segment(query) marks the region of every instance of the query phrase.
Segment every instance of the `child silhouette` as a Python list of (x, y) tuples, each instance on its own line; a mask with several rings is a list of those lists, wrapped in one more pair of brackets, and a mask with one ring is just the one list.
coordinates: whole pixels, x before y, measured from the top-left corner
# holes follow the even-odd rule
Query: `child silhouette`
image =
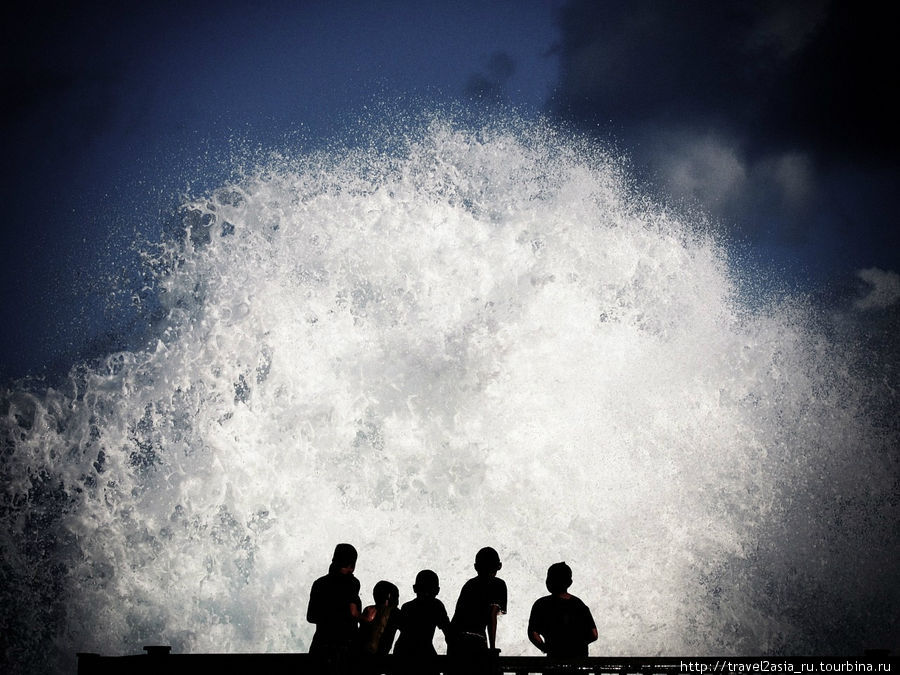
[(555, 659), (580, 659), (588, 656), (588, 645), (598, 639), (598, 633), (589, 608), (577, 597), (568, 593), (572, 580), (572, 569), (563, 561), (550, 566), (547, 573), (546, 586), (550, 594), (539, 599), (533, 605), (529, 619), (528, 630), (528, 638), (538, 649)]
[(413, 589), (416, 594), (416, 598), (404, 604), (401, 609), (400, 633), (393, 652), (401, 662), (402, 672), (427, 674), (437, 672), (435, 661), (437, 654), (433, 644), (433, 639), (436, 628), (440, 628), (446, 638), (450, 629), (450, 621), (443, 603), (436, 597), (440, 591), (438, 575), (431, 570), (425, 569), (417, 574)]

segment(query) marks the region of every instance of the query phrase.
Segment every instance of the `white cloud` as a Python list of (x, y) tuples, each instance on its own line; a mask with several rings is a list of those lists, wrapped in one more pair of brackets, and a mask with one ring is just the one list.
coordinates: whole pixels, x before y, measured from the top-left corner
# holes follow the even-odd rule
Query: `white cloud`
[(890, 271), (886, 271), (876, 268), (868, 268), (857, 271), (857, 276), (869, 285), (868, 293), (854, 302), (854, 307), (860, 310), (883, 309), (895, 304), (900, 298), (900, 274)]
[(655, 162), (670, 194), (696, 200), (710, 208), (735, 198), (746, 188), (747, 172), (733, 143), (709, 133), (697, 135), (688, 132), (667, 134), (660, 137)]
[[(666, 131), (655, 130), (646, 132), (642, 138), (642, 145), (653, 150), (647, 159), (669, 195), (700, 204), (712, 214), (730, 221), (738, 220), (747, 213), (769, 214), (762, 219), (768, 222), (782, 222), (784, 229), (805, 221), (803, 216), (818, 192), (818, 177), (809, 156), (799, 151), (765, 155), (748, 161), (737, 140), (708, 131), (699, 132), (688, 129)], [(794, 236), (794, 229), (785, 232)]]
[(807, 156), (799, 153), (788, 153), (773, 159), (772, 165), (773, 176), (781, 191), (782, 199), (787, 206), (794, 208), (802, 208), (814, 191), (814, 179), (810, 161)]

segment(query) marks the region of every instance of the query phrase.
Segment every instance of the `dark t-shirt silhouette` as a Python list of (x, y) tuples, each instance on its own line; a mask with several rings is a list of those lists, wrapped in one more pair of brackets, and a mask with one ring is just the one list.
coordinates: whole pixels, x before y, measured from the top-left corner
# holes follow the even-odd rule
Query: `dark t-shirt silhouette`
[(468, 633), (487, 637), (486, 633), (490, 617), (490, 609), (493, 604), (499, 606), (501, 614), (507, 611), (507, 587), (503, 580), (494, 576), (480, 575), (473, 578), (465, 583), (460, 593), (453, 618), (451, 623), (454, 631), (458, 633)]
[(563, 659), (572, 658), (583, 658), (588, 656), (588, 644), (594, 640), (592, 632), (596, 625), (589, 609), (578, 597), (569, 595), (566, 599), (552, 594), (537, 600), (532, 607), (528, 627), (528, 633), (537, 632), (542, 636), (545, 642), (547, 653), (550, 657)]
[(399, 655), (413, 657), (436, 656), (436, 651), (433, 645), (434, 632), (438, 627), (446, 634), (449, 629), (450, 621), (444, 605), (441, 601), (433, 597), (418, 597), (402, 605), (401, 611), (400, 632), (394, 648), (394, 654)]
[(342, 574), (337, 571), (331, 571), (326, 575), (319, 578), (312, 585), (306, 620), (315, 624), (316, 628), (310, 648), (310, 653), (348, 646), (353, 641), (357, 631), (358, 619), (351, 614), (350, 605), (355, 604), (358, 612), (361, 608), (361, 601), (359, 596), (360, 582), (351, 574)]

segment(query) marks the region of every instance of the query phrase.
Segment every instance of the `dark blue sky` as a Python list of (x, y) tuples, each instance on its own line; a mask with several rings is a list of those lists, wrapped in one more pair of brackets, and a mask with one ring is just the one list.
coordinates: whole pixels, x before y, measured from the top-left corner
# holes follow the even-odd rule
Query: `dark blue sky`
[(767, 273), (814, 292), (848, 286), (859, 269), (880, 268), (888, 286), (900, 267), (897, 214), (896, 57), (886, 18), (842, 2), (600, 2), (551, 0), (475, 2), (332, 2), (163, 2), (136, 9), (117, 3), (32, 3), (3, 11), (2, 86), (4, 244), (2, 252), (2, 378), (64, 368), (79, 357), (114, 346), (128, 318), (125, 297), (134, 236), (158, 237), (180, 192), (222, 179), (235, 150), (258, 147), (310, 148), (359, 128), (359, 120), (442, 105), (515, 106), (526, 115), (545, 114), (557, 122), (612, 143), (633, 158), (636, 175), (677, 202), (704, 207)]

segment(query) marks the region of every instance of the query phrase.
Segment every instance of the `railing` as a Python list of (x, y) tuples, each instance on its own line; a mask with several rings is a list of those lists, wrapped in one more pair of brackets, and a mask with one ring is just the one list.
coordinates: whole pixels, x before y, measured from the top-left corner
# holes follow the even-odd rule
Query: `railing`
[[(497, 656), (492, 658), (483, 672), (493, 675), (629, 675), (673, 675), (681, 673), (692, 675), (786, 673), (900, 673), (900, 659), (890, 658), (887, 650), (869, 650), (860, 658), (829, 657), (593, 657), (571, 662), (556, 662), (544, 656)], [(176, 675), (215, 672), (231, 672), (272, 675), (280, 674), (301, 675), (315, 672), (313, 659), (305, 653), (172, 654), (169, 646), (144, 646), (145, 654), (122, 656), (104, 656), (92, 653), (78, 653), (78, 675), (110, 675), (114, 674), (143, 675), (155, 674)], [(392, 675), (399, 670), (400, 663), (392, 655), (368, 662), (365, 672), (369, 675)], [(443, 674), (460, 672), (446, 656), (438, 656), (435, 662), (429, 664), (429, 671)]]

